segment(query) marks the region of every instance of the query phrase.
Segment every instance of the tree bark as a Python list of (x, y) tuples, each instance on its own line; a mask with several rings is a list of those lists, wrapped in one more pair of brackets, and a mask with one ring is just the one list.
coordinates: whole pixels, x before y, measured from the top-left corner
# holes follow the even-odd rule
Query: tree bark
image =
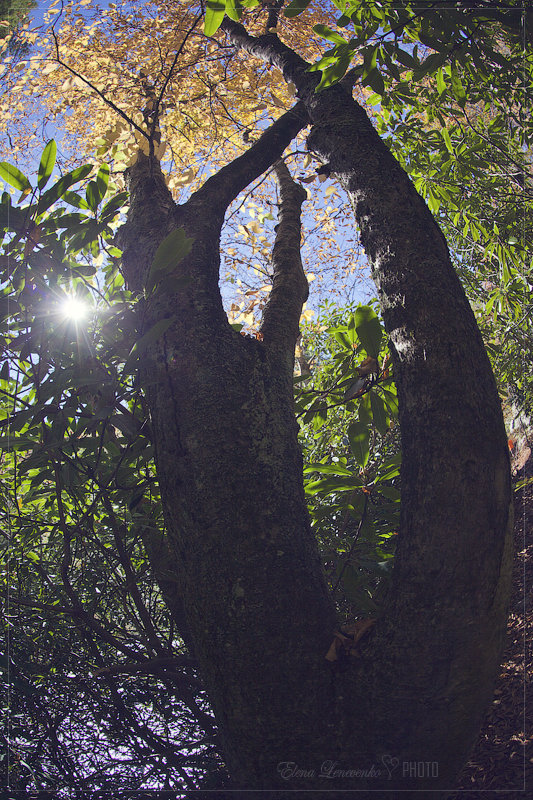
[[(451, 264), (445, 240), (425, 204), (377, 134), (363, 110), (340, 85), (315, 95), (316, 76), (306, 72), (307, 64), (271, 34), (254, 39), (228, 19), (224, 25), (235, 43), (277, 65), (296, 86), (302, 103), (272, 126), (246, 154), (213, 176), (184, 206), (175, 207), (156, 161), (140, 155), (130, 174), (131, 203), (128, 221), (121, 234), (127, 282), (140, 293), (157, 246), (173, 228), (182, 226), (194, 240), (192, 251), (172, 272), (190, 283), (173, 291), (171, 282), (138, 305), (141, 333), (163, 318), (171, 321), (167, 331), (144, 352), (139, 375), (150, 407), (158, 473), (170, 544), (176, 558), (181, 607), (220, 731), (224, 758), (235, 787), (250, 789), (303, 789), (372, 790), (433, 790), (450, 788), (472, 745), (496, 674), (504, 634), (511, 562), (509, 457), (497, 392), (474, 318)], [(385, 609), (359, 659), (340, 671), (324, 659), (336, 620), (308, 523), (302, 485), (302, 467), (292, 403), (292, 368), (299, 316), (307, 291), (298, 252), (300, 192), (279, 164), (282, 205), (274, 253), (274, 287), (263, 320), (263, 341), (239, 335), (228, 325), (218, 290), (219, 236), (225, 209), (238, 192), (275, 161), (310, 118), (309, 149), (327, 163), (351, 196), (364, 245), (370, 258), (391, 343), (399, 395), (403, 453), (401, 529), (392, 588)], [(431, 764), (412, 775), (411, 764)]]
[(222, 308), (218, 284), (220, 230), (227, 204), (277, 157), (307, 120), (298, 110), (276, 123), (249, 152), (208, 181), (182, 208), (174, 206), (156, 161), (140, 154), (129, 176), (131, 200), (129, 218), (120, 235), (125, 275), (130, 285), (140, 292), (159, 243), (178, 225), (195, 240), (191, 253), (175, 268), (175, 278), (187, 276), (191, 282), (174, 292), (171, 281), (139, 304), (140, 334), (150, 329), (160, 319), (172, 320), (167, 332), (144, 352), (139, 374), (149, 403), (158, 474), (169, 539), (176, 565), (175, 600), (167, 593), (177, 620), (184, 610), (187, 632), (214, 710), (228, 770), (237, 786), (266, 788), (278, 781), (277, 764), (309, 749), (309, 730), (316, 729), (317, 711), (322, 731), (320, 753), (330, 736), (327, 713), (329, 676), (324, 659), (335, 623), (334, 605), (328, 595), (310, 526), (303, 491), (302, 464), (293, 409), (293, 362), (300, 312), (308, 290), (299, 255), (300, 224), (299, 209), (305, 194), (281, 163), (276, 167), (281, 183), (281, 213), (273, 256), (274, 286), (265, 314), (261, 340), (241, 336), (230, 327)]
[(224, 25), (235, 43), (280, 68), (287, 80), (293, 82), (312, 122), (307, 147), (330, 168), (351, 197), (363, 245), (370, 260), (391, 345), (398, 392), (402, 441), (402, 504), (400, 533), (392, 585), (386, 609), (364, 652), (362, 668), (368, 741), (371, 754), (388, 754), (402, 762), (437, 762), (439, 777), (404, 779), (399, 787), (415, 789), (449, 787), (473, 745), (485, 707), (490, 699), (505, 634), (512, 559), (512, 504), (508, 449), (499, 399), (489, 363), (474, 316), (451, 263), (445, 239), (422, 198), (380, 138), (365, 113), (341, 84), (316, 94), (317, 75), (307, 72), (308, 65), (272, 34), (254, 39), (228, 18)]

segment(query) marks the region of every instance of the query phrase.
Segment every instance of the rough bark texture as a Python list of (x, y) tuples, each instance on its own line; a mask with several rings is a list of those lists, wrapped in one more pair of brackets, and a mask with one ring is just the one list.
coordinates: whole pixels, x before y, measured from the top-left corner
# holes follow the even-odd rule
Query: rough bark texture
[[(510, 483), (507, 446), (496, 389), (472, 312), (452, 267), (444, 238), (427, 208), (360, 108), (340, 85), (315, 95), (316, 76), (305, 72), (307, 65), (272, 34), (254, 40), (228, 19), (224, 25), (236, 44), (276, 64), (295, 85), (312, 125), (308, 145), (331, 169), (351, 195), (362, 240), (371, 261), (391, 342), (399, 393), (403, 451), (401, 531), (393, 583), (386, 608), (360, 658), (341, 672), (324, 661), (335, 619), (308, 524), (302, 486), (301, 461), (292, 406), (292, 365), (300, 311), (307, 292), (297, 249), (301, 195), (282, 166), (277, 166), (283, 199), (274, 255), (274, 289), (264, 317), (263, 342), (238, 335), (227, 323), (218, 291), (219, 235), (225, 209), (239, 191), (276, 160), (307, 118), (299, 108), (280, 119), (249, 152), (214, 176), (180, 209), (174, 205), (155, 161), (141, 156), (130, 174), (131, 211), (122, 236), (125, 274), (131, 287), (141, 290), (157, 245), (173, 228), (181, 226), (195, 239), (191, 254), (175, 268), (175, 277), (188, 276), (191, 282), (175, 292), (168, 280), (140, 309), (143, 331), (164, 317), (173, 322), (143, 358), (141, 377), (151, 411), (159, 479), (187, 627), (220, 729), (224, 757), (235, 787), (256, 789), (307, 789), (366, 790), (429, 791), (448, 788), (468, 755), (491, 690), (504, 635), (511, 562)], [(430, 767), (405, 772), (405, 765), (430, 762)]]
[[(225, 209), (236, 193), (279, 156), (306, 119), (293, 113), (266, 133), (250, 158), (247, 153), (232, 173), (218, 173), (181, 209), (173, 204), (156, 162), (140, 155), (130, 174), (131, 212), (121, 235), (125, 273), (130, 285), (140, 291), (159, 242), (178, 225), (195, 239), (191, 254), (176, 268), (175, 277), (188, 276), (191, 282), (174, 293), (171, 280), (139, 307), (143, 332), (161, 318), (173, 319), (168, 331), (144, 354), (141, 375), (151, 412), (159, 481), (177, 570), (173, 601), (176, 620), (184, 608), (187, 630), (216, 715), (227, 765), (237, 784), (244, 786), (269, 786), (278, 764), (309, 748), (309, 729), (315, 727), (318, 710), (322, 728), (328, 728), (324, 657), (334, 625), (334, 609), (327, 592), (309, 525), (303, 490), (302, 465), (293, 410), (293, 357), (301, 308), (308, 291), (299, 256), (299, 207), (305, 195), (281, 163), (276, 167), (281, 180), (282, 204), (274, 254), (274, 290), (264, 318), (263, 341), (241, 336), (231, 328), (223, 311), (218, 287), (219, 235)], [(298, 715), (290, 713), (298, 697)]]
[(512, 510), (508, 451), (499, 400), (490, 367), (472, 311), (451, 264), (446, 242), (422, 198), (376, 133), (364, 111), (340, 85), (315, 95), (316, 76), (305, 71), (307, 65), (272, 34), (253, 40), (239, 26), (227, 21), (233, 41), (281, 68), (287, 80), (293, 81), (313, 123), (307, 147), (330, 167), (351, 196), (363, 244), (371, 262), (386, 327), (390, 337), (399, 397), (403, 457), (401, 529), (389, 602), (366, 651), (361, 671), (364, 685), (366, 736), (372, 755), (385, 754), (402, 762), (437, 762), (439, 776), (405, 778), (397, 788), (431, 789), (451, 786), (454, 775), (471, 748), (492, 689), (504, 637), (511, 569)]
[[(450, 262), (447, 246), (426, 206), (356, 104), (342, 98), (339, 87), (335, 106), (344, 112), (314, 126), (308, 141), (311, 149), (326, 159), (352, 197), (363, 244), (370, 258), (392, 349), (399, 398), (403, 464), (401, 531), (389, 604), (364, 659), (368, 698), (373, 720), (373, 752), (389, 752), (401, 762), (429, 762), (438, 764), (440, 786), (451, 786), (458, 766), (467, 758), (492, 691), (504, 637), (511, 566), (511, 491), (507, 444), (499, 400), (487, 357), (472, 312)], [(417, 777), (400, 785), (432, 788), (436, 782), (432, 772), (425, 781)]]

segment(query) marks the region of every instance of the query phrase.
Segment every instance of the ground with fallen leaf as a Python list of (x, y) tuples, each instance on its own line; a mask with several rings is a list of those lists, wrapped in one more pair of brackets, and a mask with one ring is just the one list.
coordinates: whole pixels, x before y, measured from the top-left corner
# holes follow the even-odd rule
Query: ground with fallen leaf
[[(508, 629), (508, 640), (493, 700), (470, 761), (461, 774), (456, 791), (448, 800), (488, 800), (492, 797), (503, 797), (507, 800), (513, 800), (530, 796), (533, 789), (533, 739), (531, 727), (533, 700), (529, 690), (533, 673), (532, 643), (533, 639), (533, 483), (515, 492), (515, 537), (516, 555), (513, 578), (513, 588)], [(531, 457), (517, 476), (518, 481), (533, 477), (533, 465)]]

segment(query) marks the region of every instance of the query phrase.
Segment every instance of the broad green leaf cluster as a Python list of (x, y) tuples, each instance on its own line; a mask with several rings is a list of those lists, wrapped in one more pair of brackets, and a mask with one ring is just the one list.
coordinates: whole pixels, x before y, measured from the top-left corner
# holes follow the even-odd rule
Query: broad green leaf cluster
[[(489, 76), (496, 67), (504, 68), (511, 81), (521, 86), (521, 75), (524, 32), (532, 21), (531, 12), (524, 12), (521, 3), (512, 3), (503, 8), (483, 4), (477, 7), (462, 8), (439, 2), (423, 4), (404, 1), (400, 3), (367, 3), (360, 0), (334, 0), (334, 4), (341, 13), (337, 20), (338, 31), (323, 25), (315, 25), (315, 31), (334, 46), (327, 51), (314, 68), (323, 71), (318, 91), (342, 79), (355, 55), (357, 59), (355, 74), (368, 86), (381, 96), (398, 86), (405, 98), (414, 97), (413, 85), (427, 78), (435, 81), (441, 93), (448, 90), (461, 107), (465, 106), (468, 96), (460, 73), (467, 63), (482, 77)], [(510, 45), (510, 51), (502, 53), (500, 43), (502, 34)]]
[(226, 14), (231, 19), (238, 22), (242, 17), (244, 9), (253, 9), (260, 5), (260, 0), (207, 0), (204, 24), (204, 31), (207, 36), (213, 36), (219, 28)]
[(303, 333), (302, 344), (312, 375), (296, 378), (296, 407), (304, 453), (305, 490), (308, 497), (314, 532), (321, 546), (330, 584), (343, 611), (354, 617), (377, 611), (391, 569), (395, 540), (399, 525), (399, 506), (400, 496), (399, 473), (401, 458), (397, 420), (398, 406), (387, 343), (380, 320), (372, 306), (361, 305), (353, 309), (340, 310), (331, 305), (325, 305), (316, 323), (307, 325)]

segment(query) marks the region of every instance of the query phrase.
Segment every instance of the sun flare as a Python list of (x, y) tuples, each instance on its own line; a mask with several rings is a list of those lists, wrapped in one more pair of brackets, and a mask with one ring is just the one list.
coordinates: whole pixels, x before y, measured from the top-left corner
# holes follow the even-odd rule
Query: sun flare
[(68, 296), (61, 304), (60, 312), (66, 318), (74, 322), (81, 322), (88, 314), (89, 309), (87, 304), (78, 298), (73, 296)]

